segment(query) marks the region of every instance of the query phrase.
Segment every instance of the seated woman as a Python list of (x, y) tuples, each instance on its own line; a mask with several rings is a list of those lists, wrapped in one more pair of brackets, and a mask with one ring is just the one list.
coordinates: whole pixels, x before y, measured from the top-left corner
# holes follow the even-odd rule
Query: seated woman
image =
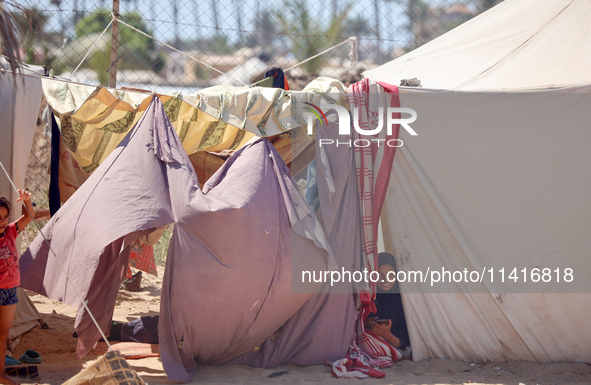
[[(375, 300), (377, 311), (375, 314), (370, 314), (366, 321), (365, 326), (370, 329), (374, 333), (385, 340), (394, 347), (403, 351), (410, 345), (407, 327), (404, 314), (398, 282), (395, 279), (396, 266), (394, 258), (391, 254), (383, 252), (378, 254), (378, 271), (380, 275), (380, 279), (377, 285), (377, 292)], [(377, 323), (378, 319), (387, 321)]]

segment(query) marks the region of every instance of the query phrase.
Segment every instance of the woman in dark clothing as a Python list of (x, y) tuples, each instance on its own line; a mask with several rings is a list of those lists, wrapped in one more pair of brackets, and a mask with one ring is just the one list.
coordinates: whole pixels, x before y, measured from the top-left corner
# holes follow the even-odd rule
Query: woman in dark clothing
[[(397, 349), (404, 350), (410, 345), (407, 327), (404, 314), (398, 282), (395, 279), (396, 268), (394, 257), (388, 253), (379, 253), (378, 258), (378, 271), (380, 275), (380, 279), (377, 284), (377, 292), (375, 300), (377, 311), (375, 314), (370, 314), (366, 322), (366, 327), (370, 328), (375, 334), (381, 337)], [(378, 323), (377, 320), (386, 320), (388, 321)]]

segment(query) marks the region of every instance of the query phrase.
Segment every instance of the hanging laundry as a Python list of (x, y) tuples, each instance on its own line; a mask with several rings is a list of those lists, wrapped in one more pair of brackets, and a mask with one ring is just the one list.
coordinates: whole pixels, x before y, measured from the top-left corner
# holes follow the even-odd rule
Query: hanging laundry
[[(104, 332), (109, 328), (120, 283), (124, 279), (132, 242), (164, 225), (175, 223), (166, 263), (159, 323), (160, 348), (163, 365), (170, 379), (186, 382), (191, 378), (198, 364), (220, 364), (245, 353), (262, 343), (297, 312), (313, 294), (292, 292), (291, 277), (293, 265), (299, 263), (316, 270), (331, 270), (337, 267), (320, 224), (292, 183), (289, 170), (273, 146), (267, 140), (260, 140), (234, 153), (200, 190), (191, 163), (169, 121), (159, 98), (155, 96), (137, 125), (48, 223), (21, 259), (22, 287), (73, 305), (85, 300)], [(100, 336), (87, 311), (81, 307), (75, 325), (79, 337), (77, 355), (82, 356), (92, 348)], [(68, 270), (63, 273), (53, 253)], [(53, 252), (51, 257), (43, 236), (47, 238)], [(72, 284), (83, 294), (79, 299)], [(293, 264), (292, 252), (299, 256)]]

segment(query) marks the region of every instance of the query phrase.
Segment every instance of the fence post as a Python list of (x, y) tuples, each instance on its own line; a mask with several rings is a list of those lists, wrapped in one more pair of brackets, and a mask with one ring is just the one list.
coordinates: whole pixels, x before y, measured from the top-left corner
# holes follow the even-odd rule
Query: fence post
[(120, 0), (113, 0), (113, 13), (116, 17), (113, 22), (112, 29), (111, 45), (110, 60), (110, 66), (109, 87), (116, 88), (117, 84), (117, 64), (118, 42), (119, 26), (118, 22), (119, 12), (119, 6)]

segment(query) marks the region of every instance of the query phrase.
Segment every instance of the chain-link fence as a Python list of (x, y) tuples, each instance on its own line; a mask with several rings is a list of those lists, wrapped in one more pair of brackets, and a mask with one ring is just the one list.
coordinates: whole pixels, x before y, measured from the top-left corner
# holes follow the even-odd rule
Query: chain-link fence
[[(160, 92), (174, 91), (189, 92), (208, 86), (228, 81), (237, 85), (250, 84), (262, 73), (275, 66), (287, 69), (351, 37), (357, 37), (358, 43), (347, 43), (288, 71), (289, 78), (306, 80), (318, 76), (330, 76), (345, 82), (357, 81), (361, 71), (384, 63), (427, 42), (493, 6), (502, 0), (333, 0), (321, 3), (308, 0), (171, 0), (167, 1), (145, 0), (0, 0), (14, 14), (20, 29), (24, 62), (44, 65), (58, 75), (85, 83), (109, 85), (109, 74), (116, 72), (117, 86), (133, 86)], [(114, 36), (118, 42), (116, 54), (110, 53)]]
[[(300, 89), (316, 76), (330, 76), (349, 83), (359, 80), (362, 71), (389, 61), (429, 41), (502, 1), (498, 0), (335, 0), (322, 4), (308, 0), (222, 0), (0, 0), (13, 15), (19, 30), (21, 54), (24, 62), (44, 66), (57, 75), (87, 84), (114, 85), (109, 75), (116, 74), (116, 86), (136, 87), (164, 93), (177, 91), (189, 93), (208, 86), (228, 82), (238, 85), (251, 84), (260, 78), (271, 66), (285, 69), (293, 89)], [(43, 133), (43, 124), (39, 118), (31, 153), (25, 185), (33, 193), (39, 209), (46, 209), (49, 184), (50, 143)], [(111, 44), (117, 40), (117, 51), (112, 53)], [(326, 50), (327, 52), (311, 60), (306, 60)]]
[[(46, 104), (44, 100), (39, 112), (35, 133), (33, 139), (24, 186), (18, 186), (19, 188), (23, 187), (32, 193), (32, 200), (35, 204), (39, 224), (43, 226), (49, 217), (49, 207), (48, 194), (50, 178), (49, 171), (51, 160), (51, 139), (44, 135), (44, 123), (41, 116)], [(21, 236), (22, 244), (21, 242), (22, 252), (26, 249), (39, 231), (35, 225), (29, 225)]]
[[(300, 89), (316, 76), (329, 76), (347, 83), (358, 81), (362, 71), (377, 66), (402, 55), (446, 32), (503, 0), (333, 0), (324, 4), (307, 0), (168, 0), (0, 0), (13, 15), (19, 30), (21, 56), (25, 63), (45, 66), (55, 74), (81, 83), (134, 87), (165, 93), (177, 91), (189, 93), (208, 86), (223, 83), (249, 85), (261, 78), (265, 71), (273, 67), (284, 68), (293, 89)], [(49, 188), (50, 143), (43, 133), (43, 122), (39, 119), (33, 143), (25, 185), (33, 194), (38, 210), (48, 209), (47, 192)], [(32, 226), (23, 246), (37, 233)], [(111, 50), (114, 42), (117, 50)]]

